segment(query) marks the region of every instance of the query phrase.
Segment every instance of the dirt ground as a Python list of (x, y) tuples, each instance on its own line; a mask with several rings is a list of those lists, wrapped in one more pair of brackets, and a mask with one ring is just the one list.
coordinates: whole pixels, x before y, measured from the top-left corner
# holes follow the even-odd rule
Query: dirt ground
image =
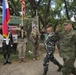
[[(43, 73), (43, 60), (45, 56), (45, 54), (42, 54), (42, 58), (41, 56), (40, 59), (36, 61), (32, 60), (20, 63), (19, 64), (18, 60), (14, 61), (12, 61), (12, 64), (8, 65), (10, 64), (4, 65), (1, 63), (0, 64), (0, 75), (42, 75)], [(61, 72), (57, 72), (57, 66), (55, 65), (51, 62), (49, 62), (49, 70), (47, 75), (62, 75), (62, 73)], [(60, 58), (58, 54), (56, 51), (55, 56), (62, 65), (63, 63), (61, 56)], [(76, 67), (76, 62), (75, 65)]]

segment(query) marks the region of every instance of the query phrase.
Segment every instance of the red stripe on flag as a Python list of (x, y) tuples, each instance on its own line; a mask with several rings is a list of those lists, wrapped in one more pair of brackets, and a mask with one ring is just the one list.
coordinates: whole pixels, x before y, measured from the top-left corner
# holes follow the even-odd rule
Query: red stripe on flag
[(9, 8), (7, 8), (8, 4), (9, 3), (5, 1), (7, 0), (3, 0), (3, 10), (2, 10), (4, 14), (3, 13), (2, 19), (3, 17), (2, 28), (2, 32), (4, 37), (8, 37), (8, 23), (10, 19), (10, 15)]
[(24, 19), (25, 15), (25, 10), (26, 12), (25, 5), (25, 1), (24, 0), (20, 0), (21, 6), (22, 16)]
[(6, 9), (6, 13), (7, 25), (10, 19), (10, 13), (9, 9), (10, 8)]
[(2, 32), (4, 37), (7, 37), (8, 35), (8, 28), (6, 19), (5, 17), (4, 22), (2, 26)]

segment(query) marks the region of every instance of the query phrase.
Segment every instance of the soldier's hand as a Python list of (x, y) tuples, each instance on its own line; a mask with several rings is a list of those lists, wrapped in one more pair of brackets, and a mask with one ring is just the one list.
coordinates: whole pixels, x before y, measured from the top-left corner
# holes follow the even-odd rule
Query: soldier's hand
[(56, 27), (56, 32), (59, 32), (61, 29), (61, 27), (59, 26)]
[(27, 43), (26, 44), (27, 46)]
[(13, 45), (10, 46), (13, 47)]
[(36, 42), (33, 44), (37, 44), (37, 42)]

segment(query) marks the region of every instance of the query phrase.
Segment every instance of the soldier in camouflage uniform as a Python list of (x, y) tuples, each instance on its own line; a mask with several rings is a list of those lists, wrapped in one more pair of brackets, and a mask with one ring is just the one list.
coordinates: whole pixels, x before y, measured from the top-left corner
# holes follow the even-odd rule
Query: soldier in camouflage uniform
[(34, 26), (32, 31), (30, 35), (30, 38), (32, 42), (33, 46), (33, 54), (34, 60), (40, 59), (38, 57), (38, 53), (39, 43), (40, 35), (38, 30), (36, 26)]
[(72, 73), (75, 75), (76, 75), (76, 67), (75, 69), (74, 64), (76, 56), (76, 32), (74, 29), (73, 31), (72, 25), (70, 21), (66, 21), (68, 22), (64, 23), (64, 31), (61, 33), (59, 33), (60, 41), (59, 39), (60, 46), (60, 50), (59, 51), (60, 55), (63, 59), (64, 62), (62, 70), (63, 75), (70, 75)]
[[(17, 49), (19, 54), (18, 56), (19, 57), (19, 62), (24, 62), (25, 61), (26, 45), (27, 44), (27, 37), (26, 37), (26, 32), (24, 31), (23, 27), (21, 27), (21, 29), (22, 31), (20, 32), (22, 36), (21, 36), (18, 38), (18, 45), (17, 45)], [(22, 33), (21, 32), (22, 32)]]
[(47, 34), (45, 35), (47, 35), (45, 39), (44, 46), (47, 52), (46, 57), (44, 59), (44, 63), (43, 64), (44, 68), (44, 72), (43, 75), (46, 75), (48, 70), (49, 61), (53, 62), (54, 64), (58, 66), (58, 70), (56, 71), (61, 71), (62, 65), (55, 59), (54, 54), (55, 48), (55, 44), (57, 41), (56, 37), (54, 36), (56, 36), (54, 32), (52, 32), (52, 26), (51, 25), (48, 27), (47, 27), (46, 31), (47, 29)]

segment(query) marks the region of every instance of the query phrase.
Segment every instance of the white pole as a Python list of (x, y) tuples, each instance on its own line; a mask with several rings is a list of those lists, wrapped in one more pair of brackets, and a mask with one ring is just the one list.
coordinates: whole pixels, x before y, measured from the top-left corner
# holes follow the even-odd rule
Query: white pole
[(38, 31), (39, 30), (39, 26), (38, 19), (38, 10), (36, 10), (36, 19), (38, 27)]
[(23, 16), (22, 18), (22, 24), (21, 28), (22, 26), (21, 30), (21, 34), (22, 36), (21, 37), (23, 38)]

